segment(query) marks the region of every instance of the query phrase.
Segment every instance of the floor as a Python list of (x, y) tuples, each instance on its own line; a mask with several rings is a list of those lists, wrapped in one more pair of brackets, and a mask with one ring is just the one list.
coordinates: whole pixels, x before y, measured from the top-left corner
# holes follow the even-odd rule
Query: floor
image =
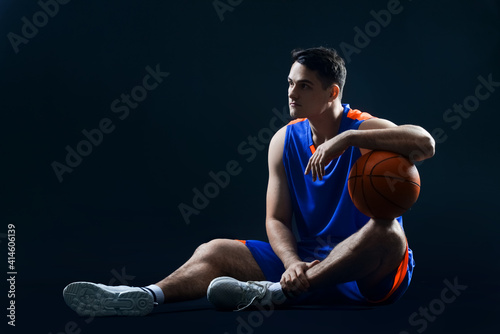
[[(283, 310), (266, 309), (237, 312), (223, 312), (215, 310), (205, 299), (157, 307), (149, 316), (137, 318), (114, 317), (110, 318), (90, 318), (80, 317), (66, 306), (62, 298), (54, 298), (54, 294), (61, 293), (60, 285), (55, 282), (45, 284), (43, 291), (35, 290), (35, 285), (24, 286), (24, 293), (18, 304), (16, 324), (16, 332), (31, 332), (55, 334), (110, 333), (216, 333), (224, 334), (243, 333), (312, 333), (316, 332), (329, 333), (388, 333), (401, 334), (426, 333), (491, 333), (499, 327), (495, 320), (499, 310), (498, 306), (492, 306), (490, 295), (481, 292), (496, 288), (494, 282), (481, 282), (481, 289), (471, 287), (456, 277), (449, 277), (440, 282), (431, 283), (416, 279), (404, 297), (395, 304), (376, 308), (352, 308), (299, 307)], [(27, 291), (32, 293), (35, 298), (25, 299)], [(33, 304), (37, 300), (39, 308), (34, 312)]]

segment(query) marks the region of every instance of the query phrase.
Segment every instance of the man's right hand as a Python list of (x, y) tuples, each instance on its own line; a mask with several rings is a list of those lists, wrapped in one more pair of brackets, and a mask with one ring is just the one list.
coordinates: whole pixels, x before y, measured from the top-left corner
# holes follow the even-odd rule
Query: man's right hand
[(319, 260), (316, 260), (312, 262), (296, 262), (290, 265), (283, 274), (280, 283), (283, 291), (293, 296), (297, 296), (309, 289), (310, 285), (306, 275), (306, 272), (320, 262)]

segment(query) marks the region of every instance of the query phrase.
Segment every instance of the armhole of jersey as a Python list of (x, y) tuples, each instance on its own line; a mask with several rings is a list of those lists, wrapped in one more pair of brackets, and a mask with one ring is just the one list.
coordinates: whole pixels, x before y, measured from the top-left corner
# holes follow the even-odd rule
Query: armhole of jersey
[(299, 118), (289, 122), (286, 126), (285, 137), (283, 151), (283, 163), (285, 158), (285, 157), (287, 154), (287, 148), (289, 145), (289, 139), (291, 136), (290, 131), (292, 131), (290, 126), (294, 124), (302, 122), (307, 120), (307, 118)]
[[(351, 129), (353, 129), (358, 130), (361, 124), (365, 121), (370, 119), (374, 119), (377, 117), (375, 117), (370, 114), (366, 112), (361, 112), (360, 110), (356, 109), (349, 109), (346, 116), (350, 119), (353, 120), (353, 124), (351, 125)], [(359, 147), (355, 147), (358, 151), (360, 156), (364, 155), (363, 154), (363, 153)]]
[(288, 156), (287, 151), (288, 151), (287, 149), (289, 142), (290, 131), (291, 131), (290, 127), (289, 126), (287, 126), (291, 124), (291, 121), (286, 127), (285, 134), (284, 142), (282, 150), (282, 161), (285, 168), (286, 170), (286, 165), (285, 160)]

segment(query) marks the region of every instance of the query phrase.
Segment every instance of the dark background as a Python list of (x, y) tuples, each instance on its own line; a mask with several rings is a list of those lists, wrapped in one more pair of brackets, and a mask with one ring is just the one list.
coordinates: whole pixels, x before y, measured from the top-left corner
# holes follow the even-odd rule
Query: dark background
[[(198, 245), (215, 237), (266, 239), (264, 226), (267, 173), (267, 141), (253, 159), (238, 152), (239, 145), (268, 128), (273, 116), (287, 107), (287, 77), (290, 65), (289, 51), (300, 46), (356, 47), (356, 27), (362, 30), (375, 18), (370, 12), (385, 10), (391, 1), (305, 1), (301, 0), (237, 1), (220, 18), (211, 1), (69, 1), (15, 53), (7, 34), (22, 35), (23, 16), (33, 23), (33, 15), (42, 9), (35, 1), (2, 0), (0, 4), (0, 69), (2, 177), (2, 207), (0, 232), (2, 273), (1, 310), (7, 308), (7, 224), (16, 225), (16, 328), (8, 326), (5, 314), (0, 317), (10, 332), (67, 333), (147, 332), (222, 333), (320, 332), (325, 333), (488, 333), (498, 328), (498, 220), (495, 209), (498, 205), (497, 131), (495, 122), (499, 104), (500, 87), (464, 119), (445, 122), (444, 112), (474, 94), (480, 76), (500, 82), (500, 2), (491, 0), (457, 1), (402, 0), (390, 22), (354, 53), (346, 55), (348, 75), (343, 102), (399, 124), (420, 124), (430, 132), (441, 127), (447, 139), (438, 140), (435, 157), (418, 166), (423, 184), (419, 201), (405, 216), (405, 229), (416, 259), (415, 277), (408, 292), (398, 304), (374, 310), (281, 310), (264, 319), (260, 314), (215, 312), (205, 301), (159, 307), (149, 318), (80, 319), (62, 300), (62, 290), (67, 283), (80, 280), (141, 286), (158, 281), (186, 260)], [(231, 159), (237, 161), (242, 170), (187, 224), (177, 207), (182, 203), (192, 206), (194, 187), (201, 190), (211, 179), (208, 172), (224, 170)], [(54, 161), (65, 163), (67, 145), (75, 149), (84, 136), (81, 131), (95, 129), (103, 118), (109, 118), (115, 127), (60, 183), (51, 165)], [(110, 103), (143, 82), (147, 67), (156, 68), (171, 74), (122, 120), (111, 110)], [(445, 309), (438, 309), (445, 280), (467, 286)], [(410, 315), (432, 305), (438, 314), (424, 325), (409, 323)], [(241, 319), (254, 325), (241, 328)]]

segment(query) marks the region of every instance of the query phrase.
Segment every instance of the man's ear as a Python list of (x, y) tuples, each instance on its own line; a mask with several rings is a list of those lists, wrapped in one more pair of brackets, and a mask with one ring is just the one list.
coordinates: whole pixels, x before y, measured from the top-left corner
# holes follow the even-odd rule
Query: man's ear
[(339, 97), (340, 91), (340, 89), (338, 85), (337, 84), (333, 84), (330, 88), (330, 95), (329, 102), (332, 102)]

